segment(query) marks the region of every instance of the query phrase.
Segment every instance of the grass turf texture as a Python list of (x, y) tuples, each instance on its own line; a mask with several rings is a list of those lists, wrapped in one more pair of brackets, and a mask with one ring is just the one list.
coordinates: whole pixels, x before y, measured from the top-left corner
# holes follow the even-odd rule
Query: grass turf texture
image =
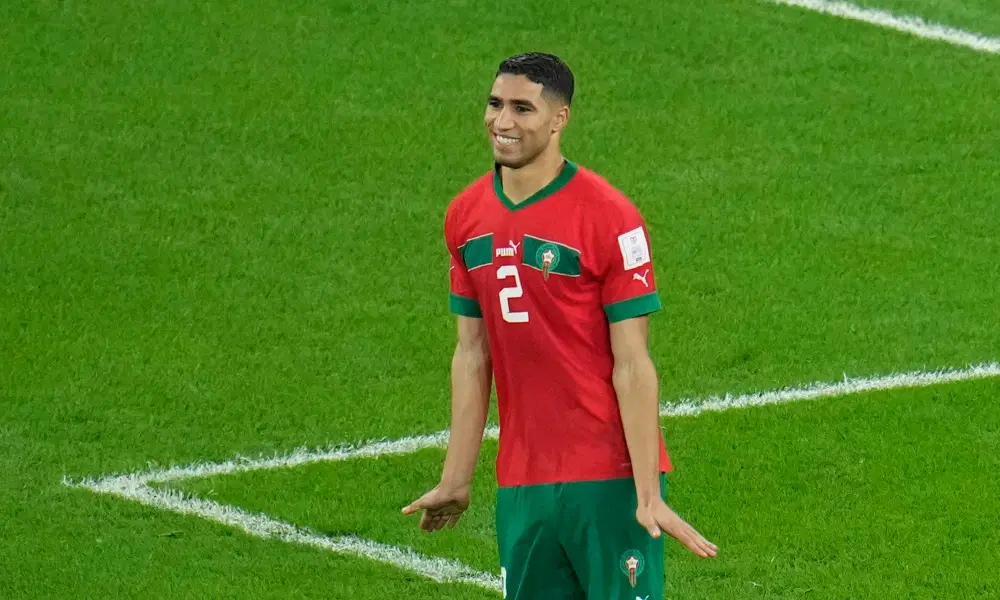
[(855, 3), (866, 8), (885, 10), (901, 16), (917, 16), (926, 21), (945, 24), (949, 27), (966, 30), (983, 36), (996, 37), (1000, 36), (1000, 14), (996, 9), (996, 4), (990, 0), (863, 0)]
[[(1000, 541), (992, 500), (1000, 491), (995, 473), (1000, 464), (1000, 411), (991, 400), (1000, 390), (1000, 381), (962, 383), (943, 388), (869, 393), (845, 398), (664, 421), (678, 470), (669, 483), (681, 490), (671, 502), (723, 548), (720, 557), (710, 564), (694, 558), (670, 540), (668, 576), (674, 597), (693, 598), (835, 598), (985, 597), (1000, 585), (1000, 564), (993, 550)], [(428, 554), (458, 559), (481, 570), (496, 571), (493, 510), (495, 487), (491, 466), (478, 469), (473, 510), (457, 529), (427, 534), (416, 529), (416, 519), (400, 516), (397, 510), (434, 482), (444, 451), (427, 450), (414, 455), (209, 478), (173, 486), (202, 497), (264, 513), (328, 535), (358, 533), (367, 539), (414, 548)], [(496, 454), (492, 441), (484, 454), (490, 466)], [(483, 592), (470, 588), (469, 598), (480, 598)]]
[[(62, 487), (61, 477), (130, 471), (155, 463), (182, 463), (440, 430), (448, 421), (447, 366), (455, 334), (446, 310), (446, 263), (440, 220), (447, 199), (490, 164), (478, 124), (490, 75), (502, 56), (533, 47), (561, 53), (576, 70), (580, 87), (566, 144), (567, 155), (600, 171), (634, 198), (649, 221), (666, 310), (653, 321), (652, 341), (665, 398), (778, 387), (792, 383), (994, 360), (1000, 332), (994, 316), (1000, 176), (994, 168), (999, 125), (992, 99), (1000, 96), (1000, 63), (993, 57), (793, 9), (748, 2), (680, 3), (658, 13), (643, 3), (521, 6), (516, 28), (477, 3), (395, 3), (392, 9), (254, 1), (224, 5), (157, 1), (128, 7), (103, 3), (9, 2), (0, 7), (1, 56), (0, 140), (0, 516), (0, 598), (130, 597), (384, 597), (389, 589), (420, 596), (469, 597), (460, 587), (436, 586), (386, 567), (232, 534), (225, 528)], [(684, 571), (679, 561), (673, 583), (688, 598), (705, 571)], [(724, 437), (687, 449), (702, 457), (686, 470), (697, 474)], [(691, 510), (703, 510), (679, 478), (675, 500)], [(970, 506), (955, 521), (976, 518)]]

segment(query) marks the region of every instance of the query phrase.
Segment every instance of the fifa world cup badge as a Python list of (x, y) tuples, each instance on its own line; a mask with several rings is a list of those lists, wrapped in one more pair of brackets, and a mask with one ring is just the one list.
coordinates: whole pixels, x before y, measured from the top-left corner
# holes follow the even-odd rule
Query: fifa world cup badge
[(547, 282), (550, 271), (555, 268), (559, 262), (560, 256), (558, 247), (550, 243), (546, 243), (539, 247), (536, 255), (536, 259), (541, 266), (543, 277)]
[(639, 551), (633, 549), (625, 552), (620, 559), (620, 567), (623, 573), (628, 577), (631, 587), (636, 587), (638, 577), (643, 572), (645, 565), (645, 560), (643, 556)]

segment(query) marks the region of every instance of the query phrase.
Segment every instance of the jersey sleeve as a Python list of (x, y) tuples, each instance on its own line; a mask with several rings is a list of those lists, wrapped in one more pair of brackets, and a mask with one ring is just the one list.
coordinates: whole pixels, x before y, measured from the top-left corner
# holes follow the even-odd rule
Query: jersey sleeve
[(645, 221), (635, 206), (624, 199), (615, 203), (615, 208), (608, 214), (601, 232), (601, 244), (604, 263), (601, 296), (607, 319), (612, 323), (653, 313), (662, 307), (655, 281), (650, 239)]
[(449, 211), (445, 220), (445, 239), (450, 259), (449, 274), (450, 285), (449, 302), (449, 311), (457, 315), (476, 318), (482, 318), (482, 314), (476, 291), (473, 285), (463, 258), (460, 243), (456, 241), (456, 235), (453, 212)]

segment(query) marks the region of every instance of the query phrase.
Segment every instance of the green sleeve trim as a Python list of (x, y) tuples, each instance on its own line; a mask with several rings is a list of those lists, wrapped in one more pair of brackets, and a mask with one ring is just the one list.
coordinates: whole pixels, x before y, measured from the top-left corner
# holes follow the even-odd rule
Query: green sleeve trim
[(476, 300), (468, 298), (451, 293), (449, 299), (449, 308), (452, 313), (468, 317), (477, 318), (482, 318), (482, 313), (479, 305)]
[(627, 319), (646, 315), (661, 309), (662, 305), (657, 292), (650, 292), (650, 293), (613, 303), (605, 306), (604, 309), (609, 321), (613, 323)]
[(482, 266), (492, 263), (493, 257), (493, 234), (486, 234), (475, 238), (471, 239), (466, 242), (458, 249), (461, 254), (467, 271), (471, 271)]

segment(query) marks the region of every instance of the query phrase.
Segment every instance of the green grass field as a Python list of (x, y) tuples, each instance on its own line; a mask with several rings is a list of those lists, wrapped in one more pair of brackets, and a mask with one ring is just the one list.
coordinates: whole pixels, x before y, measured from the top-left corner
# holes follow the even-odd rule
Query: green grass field
[[(394, 3), (190, 2), (103, 3), (12, 0), (0, 6), (0, 481), (0, 598), (497, 599), (498, 594), (468, 585), (436, 582), (382, 563), (248, 535), (211, 522), (65, 486), (62, 481), (106, 474), (436, 432), (448, 426), (448, 373), (455, 329), (447, 308), (447, 257), (442, 236), (443, 210), (453, 195), (491, 165), (480, 118), (493, 71), (503, 56), (530, 49), (558, 52), (575, 70), (578, 87), (564, 153), (608, 178), (634, 200), (649, 222), (664, 310), (651, 320), (651, 342), (664, 400), (760, 390), (896, 372), (957, 367), (1000, 359), (996, 283), (1000, 276), (1000, 57), (788, 7), (747, 0), (669, 2), (656, 9), (636, 0), (492, 6), (462, 0)], [(667, 556), (670, 598), (991, 598), (1000, 590), (996, 497), (1000, 494), (1000, 380), (993, 379), (663, 420), (677, 472), (670, 479), (670, 502), (721, 547), (719, 559), (699, 562), (672, 543)], [(437, 480), (442, 450), (185, 481), (178, 488), (331, 535), (350, 534), (455, 560), (492, 574), (498, 570), (492, 520), (494, 443), (487, 443), (468, 520), (454, 530), (423, 536), (398, 510)], [(878, 6), (1000, 36), (1000, 14), (989, 0), (885, 1)]]

